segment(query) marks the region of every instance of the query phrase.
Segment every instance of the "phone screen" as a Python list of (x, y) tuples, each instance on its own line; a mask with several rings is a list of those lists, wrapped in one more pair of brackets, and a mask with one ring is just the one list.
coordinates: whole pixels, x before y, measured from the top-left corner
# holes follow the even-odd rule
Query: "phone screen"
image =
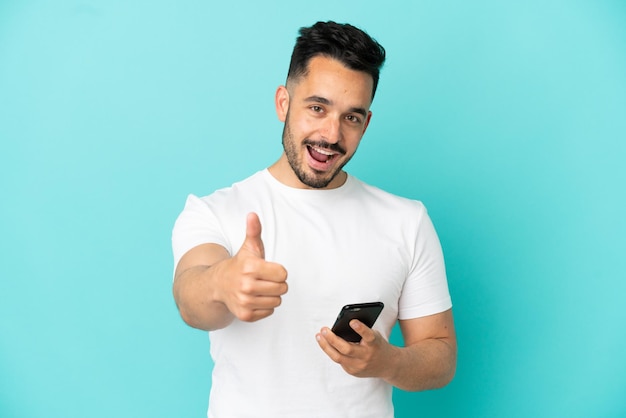
[(347, 305), (342, 308), (332, 328), (333, 333), (334, 333), (347, 341), (356, 343), (360, 341), (362, 337), (351, 328), (349, 323), (352, 319), (356, 319), (364, 323), (367, 327), (371, 328), (380, 314), (384, 306), (383, 302), (371, 302), (369, 303), (363, 303)]

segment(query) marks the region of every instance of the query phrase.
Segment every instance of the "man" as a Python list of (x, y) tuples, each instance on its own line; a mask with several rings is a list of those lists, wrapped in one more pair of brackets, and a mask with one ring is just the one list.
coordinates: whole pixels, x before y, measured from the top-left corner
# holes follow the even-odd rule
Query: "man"
[[(392, 386), (411, 391), (443, 387), (453, 378), (456, 362), (456, 341), (441, 246), (422, 203), (388, 194), (349, 175), (342, 169), (354, 154), (372, 117), (370, 109), (385, 56), (384, 48), (362, 31), (350, 25), (319, 22), (309, 28), (302, 28), (294, 49), (286, 84), (276, 89), (275, 104), (279, 119), (284, 123), (283, 140), (284, 152), (275, 164), (241, 182), (203, 198), (190, 196), (173, 230), (173, 245), (176, 267), (173, 293), (182, 317), (189, 326), (209, 331), (214, 368), (208, 415), (214, 418), (259, 417), (393, 417)], [(385, 308), (372, 329), (355, 320), (349, 324), (363, 339), (358, 343), (347, 342), (329, 330), (342, 306), (355, 303), (383, 301)], [(406, 346), (392, 346), (387, 340), (397, 320)]]

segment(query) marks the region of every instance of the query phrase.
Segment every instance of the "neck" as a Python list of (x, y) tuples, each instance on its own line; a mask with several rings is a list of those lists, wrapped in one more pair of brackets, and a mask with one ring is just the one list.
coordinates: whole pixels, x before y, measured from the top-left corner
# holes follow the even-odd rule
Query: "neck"
[(285, 185), (293, 188), (318, 190), (331, 189), (337, 188), (343, 185), (347, 179), (347, 173), (342, 170), (336, 175), (326, 187), (320, 189), (312, 187), (302, 183), (291, 167), (284, 152), (277, 161), (268, 168), (269, 173), (277, 180)]

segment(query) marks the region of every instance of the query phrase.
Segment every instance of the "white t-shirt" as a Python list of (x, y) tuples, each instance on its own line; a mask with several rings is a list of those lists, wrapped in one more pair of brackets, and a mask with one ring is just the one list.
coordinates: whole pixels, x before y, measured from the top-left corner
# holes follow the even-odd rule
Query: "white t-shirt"
[(342, 306), (362, 302), (383, 301), (385, 308), (373, 328), (388, 338), (397, 319), (410, 319), (442, 312), (451, 307), (440, 243), (424, 206), (419, 202), (392, 195), (349, 176), (344, 186), (329, 190), (294, 189), (279, 183), (266, 169), (242, 181), (203, 198), (190, 195), (175, 225), (172, 238), (175, 263), (190, 249), (203, 243), (218, 243), (235, 255), (244, 240), (247, 213), (256, 212), (260, 218), (266, 259), (282, 264), (288, 272), (288, 292), (272, 316), (253, 323), (236, 321), (224, 329), (210, 332), (210, 349), (214, 366), (208, 418), (354, 417), (393, 418), (392, 387), (381, 379), (352, 377), (319, 348), (314, 336), (324, 326), (332, 326)]

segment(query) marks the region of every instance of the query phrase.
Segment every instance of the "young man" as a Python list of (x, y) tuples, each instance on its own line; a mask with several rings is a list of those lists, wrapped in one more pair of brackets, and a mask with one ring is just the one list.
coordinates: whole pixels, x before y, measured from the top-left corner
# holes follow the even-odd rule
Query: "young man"
[[(276, 89), (275, 104), (279, 119), (284, 123), (283, 140), (284, 152), (275, 164), (234, 185), (203, 198), (190, 196), (173, 229), (173, 245), (176, 268), (173, 292), (181, 315), (188, 325), (209, 331), (214, 368), (208, 415), (214, 418), (260, 417), (393, 417), (392, 386), (414, 391), (443, 387), (453, 378), (456, 362), (456, 341), (441, 246), (422, 203), (395, 196), (368, 185), (347, 174), (342, 168), (353, 156), (370, 121), (370, 109), (386, 51), (365, 33), (351, 25), (321, 22), (302, 30), (294, 48), (286, 84)], [(329, 329), (344, 304), (381, 301), (385, 307), (372, 330), (356, 319), (349, 324), (363, 338), (358, 344), (345, 341)], [(392, 346), (388, 341), (391, 330), (398, 319), (405, 347)]]

